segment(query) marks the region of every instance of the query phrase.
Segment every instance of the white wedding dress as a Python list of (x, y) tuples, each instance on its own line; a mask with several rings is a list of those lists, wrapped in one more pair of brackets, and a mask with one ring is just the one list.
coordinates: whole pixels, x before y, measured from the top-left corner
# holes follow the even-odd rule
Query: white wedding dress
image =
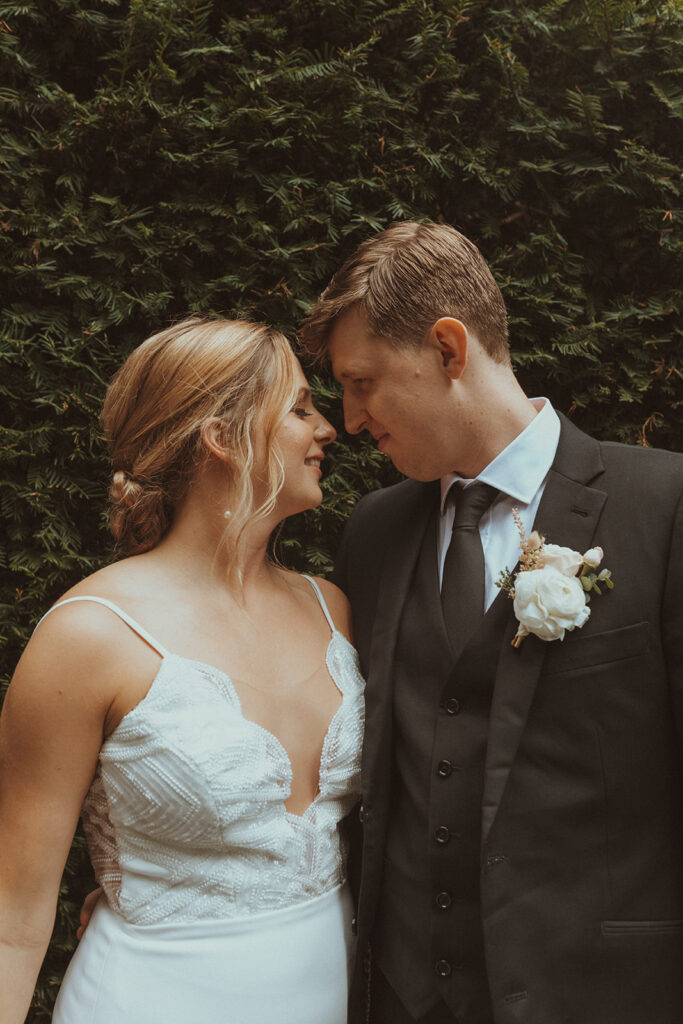
[(66, 974), (54, 1011), (55, 1024), (345, 1024), (349, 966), (352, 957), (351, 910), (339, 824), (359, 796), (364, 687), (355, 650), (335, 628), (318, 587), (311, 579), (332, 631), (326, 658), (328, 673), (343, 699), (329, 726), (321, 754), (318, 795), (301, 817), (285, 810), (292, 777), (290, 759), (276, 736), (243, 716), (237, 691), (228, 676), (214, 667), (169, 653), (115, 605), (98, 598), (71, 598), (105, 603), (162, 656), (159, 670), (146, 696), (122, 721), (102, 745), (96, 774), (81, 813), (95, 872), (104, 892)]

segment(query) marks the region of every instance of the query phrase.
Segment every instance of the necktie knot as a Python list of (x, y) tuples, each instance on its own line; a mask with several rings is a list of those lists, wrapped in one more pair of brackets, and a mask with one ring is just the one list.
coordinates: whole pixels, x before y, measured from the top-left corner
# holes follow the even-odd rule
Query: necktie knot
[(464, 488), (460, 485), (454, 486), (448, 496), (450, 500), (455, 502), (455, 516), (453, 526), (453, 531), (461, 529), (472, 529), (477, 527), (482, 516), (491, 505), (498, 493), (496, 489), (489, 485), (479, 482)]

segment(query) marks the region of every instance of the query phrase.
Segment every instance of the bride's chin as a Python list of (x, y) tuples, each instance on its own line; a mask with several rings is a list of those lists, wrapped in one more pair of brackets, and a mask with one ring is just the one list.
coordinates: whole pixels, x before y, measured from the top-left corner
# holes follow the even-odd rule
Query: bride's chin
[(279, 502), (279, 511), (283, 519), (311, 510), (320, 506), (323, 501), (322, 491), (319, 490), (318, 496), (312, 495), (305, 497), (300, 495), (299, 499), (293, 498), (289, 501)]
[(322, 504), (323, 498), (322, 492), (320, 491), (317, 497), (311, 496), (307, 503), (302, 503), (300, 510), (302, 512), (306, 511), (311, 510), (318, 507)]

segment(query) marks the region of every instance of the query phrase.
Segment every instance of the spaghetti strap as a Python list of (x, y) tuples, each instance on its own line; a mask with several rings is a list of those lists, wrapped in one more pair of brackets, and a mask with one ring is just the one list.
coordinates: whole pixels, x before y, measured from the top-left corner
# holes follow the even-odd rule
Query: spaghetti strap
[(333, 633), (337, 631), (333, 620), (331, 616), (319, 586), (313, 578), (306, 574), (302, 574), (303, 578), (307, 579), (312, 586), (317, 596), (318, 601), (329, 625)]
[(109, 600), (99, 597), (82, 595), (66, 599), (55, 604), (44, 614), (35, 627), (36, 630), (44, 619), (54, 610), (66, 604), (83, 601), (88, 601), (100, 604), (110, 609), (163, 658), (167, 656), (167, 650), (142, 627), (126, 613), (115, 604)]

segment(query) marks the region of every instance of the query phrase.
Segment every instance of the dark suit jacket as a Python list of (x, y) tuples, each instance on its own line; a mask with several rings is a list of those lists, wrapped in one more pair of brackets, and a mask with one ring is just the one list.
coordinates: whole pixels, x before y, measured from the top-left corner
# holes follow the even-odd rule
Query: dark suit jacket
[[(563, 418), (560, 442), (535, 522), (548, 541), (583, 551), (597, 544), (605, 550), (603, 565), (611, 569), (616, 589), (592, 600), (589, 622), (560, 641), (544, 643), (531, 635), (517, 651), (509, 643), (517, 628), (512, 603), (500, 648), (489, 730), (481, 833), (482, 911), (488, 973), (496, 1024), (681, 1024), (683, 1020), (683, 807), (682, 803), (683, 695), (683, 455), (594, 441)], [(358, 910), (359, 953), (362, 958), (371, 937), (379, 892), (392, 782), (392, 664), (402, 608), (436, 488), (410, 481), (364, 497), (348, 522), (335, 578), (351, 599), (356, 643), (368, 685), (363, 770), (364, 813), (363, 861)], [(360, 1021), (363, 981), (357, 971), (351, 1013)]]

